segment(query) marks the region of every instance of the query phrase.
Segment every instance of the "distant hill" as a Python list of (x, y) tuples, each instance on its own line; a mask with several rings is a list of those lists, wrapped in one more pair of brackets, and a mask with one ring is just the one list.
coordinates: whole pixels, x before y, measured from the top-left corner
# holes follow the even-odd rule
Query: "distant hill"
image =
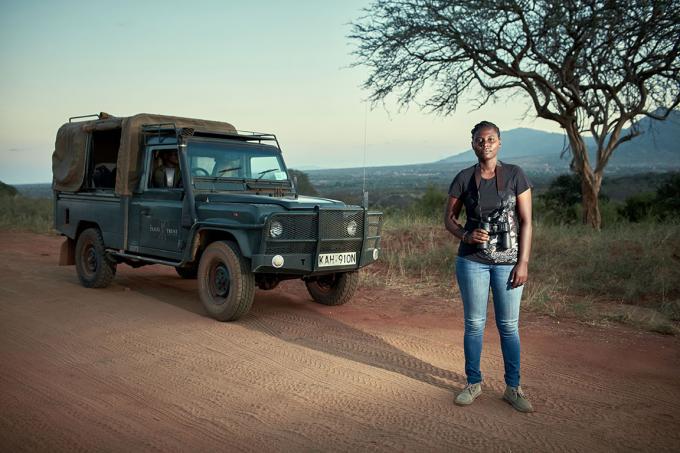
[(6, 195), (13, 196), (18, 194), (18, 192), (16, 188), (10, 185), (4, 183), (0, 181), (0, 196), (4, 196)]
[(24, 184), (16, 185), (16, 189), (18, 190), (20, 194), (27, 197), (36, 198), (50, 198), (53, 196), (52, 187), (52, 183), (45, 183), (41, 184)]
[[(665, 121), (656, 121), (646, 118), (640, 121), (640, 129), (643, 133), (632, 140), (621, 145), (615, 151), (607, 166), (607, 173), (630, 170), (643, 171), (663, 171), (676, 170), (680, 168), (680, 112), (676, 111)], [(502, 144), (500, 159), (520, 165), (529, 172), (562, 173), (569, 170), (570, 155), (565, 155), (562, 159), (560, 156), (567, 143), (566, 135), (524, 128), (510, 130), (501, 134)], [(474, 152), (471, 149), (435, 162), (440, 165), (453, 164), (471, 164), (477, 161)], [(591, 150), (591, 161), (595, 163), (594, 156), (595, 145), (593, 138), (587, 137), (586, 144)]]
[[(322, 195), (347, 200), (360, 200), (363, 186), (372, 194), (371, 199), (379, 204), (391, 204), (395, 196), (405, 203), (424, 192), (429, 185), (446, 191), (454, 175), (461, 170), (477, 161), (471, 149), (435, 162), (410, 165), (367, 167), (365, 186), (362, 168), (306, 170), (311, 182)], [(619, 147), (607, 166), (605, 173), (607, 179), (616, 178), (612, 183), (605, 182), (605, 188), (618, 200), (648, 187), (642, 182), (635, 183), (631, 175), (643, 174), (649, 179), (649, 188), (657, 182), (651, 174), (680, 171), (680, 112), (676, 112), (669, 120), (663, 122), (641, 121), (641, 128), (645, 133)], [(567, 138), (562, 134), (546, 132), (525, 128), (520, 128), (502, 132), (502, 145), (500, 159), (523, 167), (540, 194), (557, 175), (569, 173), (570, 156), (560, 157)], [(585, 142), (592, 148), (593, 142), (591, 138)]]
[[(526, 128), (518, 128), (501, 133), (502, 148), (499, 155), (500, 159), (523, 166), (527, 171), (531, 170), (552, 173), (560, 172), (569, 165), (568, 157), (560, 158), (561, 152), (565, 148), (566, 138), (563, 134), (545, 132)], [(473, 151), (470, 149), (462, 153), (451, 156), (436, 162), (437, 165), (458, 164), (472, 165), (477, 159)]]

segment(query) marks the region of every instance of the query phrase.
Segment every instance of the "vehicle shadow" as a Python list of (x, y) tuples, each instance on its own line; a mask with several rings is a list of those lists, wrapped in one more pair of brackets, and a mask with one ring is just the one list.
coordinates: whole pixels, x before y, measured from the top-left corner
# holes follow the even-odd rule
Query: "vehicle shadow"
[(307, 308), (307, 303), (311, 305), (312, 301), (301, 303), (298, 299), (278, 294), (268, 293), (266, 302), (256, 303), (250, 313), (237, 322), (242, 326), (296, 345), (395, 373), (450, 391), (459, 391), (466, 381), (465, 376), (433, 365), (398, 348), (376, 335), (366, 332), (324, 315), (311, 308)]
[(151, 266), (141, 269), (126, 269), (127, 266), (118, 265), (124, 269), (117, 276), (111, 288), (120, 289), (130, 289), (139, 294), (165, 304), (171, 305), (197, 315), (208, 317), (208, 314), (202, 305), (199, 297), (195, 280), (184, 280), (178, 277), (171, 268), (167, 269), (163, 266)]
[[(297, 295), (291, 296), (274, 291), (258, 291), (251, 312), (236, 322), (241, 326), (276, 338), (283, 341), (352, 361), (396, 373), (450, 391), (458, 391), (466, 382), (465, 376), (433, 365), (398, 348), (378, 336), (356, 328), (318, 312), (318, 308), (311, 299), (303, 300)], [(172, 273), (153, 271), (144, 276), (126, 272), (117, 279), (120, 285), (133, 287), (135, 292), (200, 316), (209, 318), (198, 297), (195, 281), (181, 280)]]

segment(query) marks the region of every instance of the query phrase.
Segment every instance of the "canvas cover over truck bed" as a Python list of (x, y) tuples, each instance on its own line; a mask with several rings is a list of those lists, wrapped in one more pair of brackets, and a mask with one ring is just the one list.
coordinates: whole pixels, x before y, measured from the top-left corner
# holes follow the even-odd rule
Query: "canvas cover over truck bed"
[(89, 138), (93, 132), (121, 130), (120, 143), (117, 155), (115, 193), (121, 196), (131, 195), (137, 187), (139, 180), (140, 153), (143, 148), (142, 126), (146, 125), (172, 123), (178, 128), (191, 128), (197, 131), (221, 133), (236, 133), (235, 127), (231, 123), (144, 113), (128, 117), (116, 117), (102, 113), (97, 120), (70, 122), (62, 125), (58, 131), (52, 160), (53, 180), (52, 186), (55, 191), (77, 192), (83, 185), (87, 168), (87, 155), (89, 148)]

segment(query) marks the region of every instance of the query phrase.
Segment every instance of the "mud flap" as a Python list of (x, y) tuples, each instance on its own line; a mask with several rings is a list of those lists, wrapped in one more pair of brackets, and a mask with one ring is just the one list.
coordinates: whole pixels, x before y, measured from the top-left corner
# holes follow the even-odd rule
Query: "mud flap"
[(60, 266), (73, 265), (75, 264), (75, 241), (67, 237), (62, 244), (60, 248), (59, 263)]

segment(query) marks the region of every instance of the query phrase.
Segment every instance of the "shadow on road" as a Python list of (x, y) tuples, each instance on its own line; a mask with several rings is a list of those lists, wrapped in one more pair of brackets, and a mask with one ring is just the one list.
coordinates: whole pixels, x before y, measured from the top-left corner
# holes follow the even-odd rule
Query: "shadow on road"
[(287, 342), (356, 362), (390, 371), (450, 391), (458, 391), (466, 381), (464, 376), (433, 365), (397, 348), (376, 335), (368, 333), (334, 319), (325, 316), (306, 306), (307, 302), (302, 303), (296, 299), (279, 294), (269, 293), (265, 303), (256, 303), (251, 312), (238, 323), (244, 326)]
[[(459, 390), (465, 382), (464, 376), (433, 365), (397, 348), (376, 335), (368, 333), (319, 313), (314, 307), (313, 302), (275, 292), (257, 291), (254, 304), (249, 314), (235, 322), (244, 327), (266, 334), (284, 341), (338, 357), (400, 374), (413, 379), (450, 391)], [(208, 317), (199, 300), (195, 281), (180, 280), (171, 273), (139, 275), (126, 272), (124, 276), (119, 276), (117, 283), (134, 288), (135, 292), (201, 316)]]

